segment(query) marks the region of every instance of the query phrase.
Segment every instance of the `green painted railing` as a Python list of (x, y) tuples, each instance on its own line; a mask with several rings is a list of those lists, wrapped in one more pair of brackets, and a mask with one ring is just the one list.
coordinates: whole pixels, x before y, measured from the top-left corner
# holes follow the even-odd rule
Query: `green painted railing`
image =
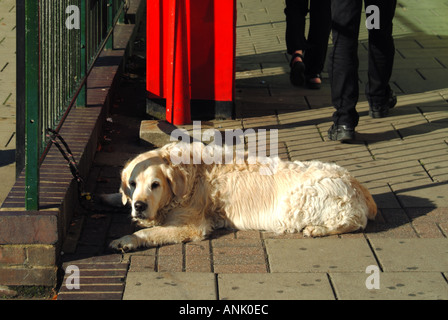
[(117, 22), (123, 18), (125, 0), (17, 0), (17, 22), (24, 24), (17, 27), (18, 48), (18, 64), (23, 63), (23, 67), (18, 67), (17, 77), (23, 77), (24, 81), (23, 86), (18, 82), (18, 96), (24, 94), (18, 100), (18, 123), (23, 123), (23, 151), (18, 150), (18, 154), (24, 154), (25, 177), (25, 210), (39, 210), (39, 167), (43, 160), (49, 143), (46, 137), (47, 128), (59, 130), (68, 113), (73, 106), (82, 107), (86, 106), (86, 79), (93, 65), (103, 48), (113, 49), (113, 29)]

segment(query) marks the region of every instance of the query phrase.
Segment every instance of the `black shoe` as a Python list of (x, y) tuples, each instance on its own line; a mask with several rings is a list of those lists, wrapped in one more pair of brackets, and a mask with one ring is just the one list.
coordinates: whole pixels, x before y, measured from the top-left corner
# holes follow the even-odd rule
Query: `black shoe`
[[(305, 65), (303, 62), (303, 57), (300, 53), (294, 53), (291, 59), (290, 66), (290, 82), (295, 86), (302, 86), (305, 80), (304, 71), (305, 73)], [(295, 57), (301, 57), (302, 61), (298, 61), (294, 62)]]
[(382, 118), (386, 117), (389, 113), (389, 109), (391, 109), (396, 105), (397, 101), (397, 100), (396, 96), (392, 90), (390, 90), (390, 93), (388, 99), (385, 104), (381, 105), (370, 105), (369, 111), (369, 115), (373, 118)]
[(333, 124), (328, 131), (328, 138), (333, 141), (343, 141), (354, 140), (355, 138), (355, 129), (347, 126), (345, 125), (337, 125)]

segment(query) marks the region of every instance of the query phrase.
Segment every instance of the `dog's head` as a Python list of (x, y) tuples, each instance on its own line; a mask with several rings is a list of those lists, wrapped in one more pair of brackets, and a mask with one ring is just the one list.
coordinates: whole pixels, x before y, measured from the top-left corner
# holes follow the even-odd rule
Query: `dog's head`
[(130, 201), (132, 208), (132, 217), (136, 219), (153, 220), (157, 219), (157, 214), (159, 209), (169, 204), (172, 199), (176, 197), (182, 197), (186, 192), (186, 180), (185, 176), (179, 167), (173, 166), (169, 158), (169, 154), (163, 149), (158, 149), (140, 155), (128, 163), (124, 168), (122, 172), (122, 179), (120, 191), (122, 195), (123, 205)]

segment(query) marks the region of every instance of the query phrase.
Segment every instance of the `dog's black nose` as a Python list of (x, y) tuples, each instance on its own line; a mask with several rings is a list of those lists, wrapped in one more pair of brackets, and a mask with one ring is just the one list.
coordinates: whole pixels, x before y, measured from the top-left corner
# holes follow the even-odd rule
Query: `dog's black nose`
[(142, 212), (146, 210), (147, 206), (147, 204), (141, 201), (138, 201), (134, 203), (134, 209), (138, 212)]

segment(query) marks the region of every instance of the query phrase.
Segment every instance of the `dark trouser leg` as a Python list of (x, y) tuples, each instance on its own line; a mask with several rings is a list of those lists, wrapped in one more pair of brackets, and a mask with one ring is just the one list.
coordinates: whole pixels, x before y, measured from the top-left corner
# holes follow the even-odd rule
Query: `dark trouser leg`
[(327, 52), (329, 35), (331, 30), (331, 0), (311, 0), (310, 5), (310, 25), (307, 42), (308, 48), (305, 53), (304, 62), (307, 69), (305, 74), (312, 75), (319, 74), (322, 72), (325, 62)]
[(366, 8), (371, 5), (377, 6), (379, 10), (380, 20), (379, 29), (369, 29), (369, 45), (368, 68), (368, 82), (366, 86), (366, 96), (370, 105), (382, 105), (388, 100), (390, 93), (389, 81), (392, 73), (393, 64), (395, 51), (394, 42), (392, 35), (393, 27), (392, 21), (395, 13), (396, 0), (390, 0), (386, 1), (378, 0), (365, 0)]
[(286, 16), (286, 30), (285, 37), (287, 48), (287, 52), (292, 55), (296, 50), (305, 50), (306, 46), (306, 41), (304, 36), (305, 30), (305, 18), (307, 14), (308, 10), (308, 0), (286, 0), (286, 7), (284, 11)]
[(359, 29), (362, 4), (362, 0), (331, 0), (332, 21), (333, 43), (334, 47), (330, 55), (329, 64), (329, 73), (332, 91), (332, 102), (337, 111), (333, 115), (333, 122), (338, 125), (345, 125), (356, 128), (359, 118), (356, 108), (359, 93), (358, 74), (358, 65), (359, 65), (357, 53)]

